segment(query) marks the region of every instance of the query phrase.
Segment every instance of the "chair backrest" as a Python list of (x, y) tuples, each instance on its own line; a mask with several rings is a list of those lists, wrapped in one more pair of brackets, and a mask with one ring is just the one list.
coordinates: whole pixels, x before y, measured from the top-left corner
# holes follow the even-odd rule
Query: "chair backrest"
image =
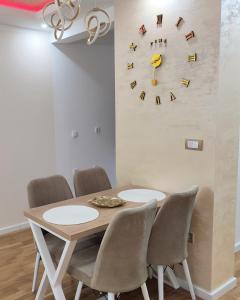
[(108, 227), (101, 244), (98, 254), (91, 284), (94, 289), (113, 293), (130, 291), (139, 287), (146, 281), (148, 275), (147, 272), (147, 253), (148, 243), (153, 222), (156, 215), (157, 201), (155, 200), (139, 208), (126, 209), (117, 214)]
[(199, 188), (195, 185), (192, 189), (186, 192), (173, 194), (167, 199), (159, 211), (153, 226), (149, 242), (148, 257), (148, 263), (155, 265), (167, 265), (176, 264), (182, 262), (188, 255), (187, 247), (189, 231), (191, 223), (192, 215), (196, 197)]
[(76, 171), (74, 177), (74, 184), (76, 198), (77, 197), (99, 192), (106, 190), (111, 189), (111, 185), (108, 177), (107, 174), (103, 168), (99, 167), (89, 169), (85, 170)]
[(69, 186), (66, 180), (63, 176), (57, 175), (50, 177), (32, 180), (28, 185), (27, 189), (28, 193), (28, 199), (30, 208), (38, 207), (41, 206), (61, 201), (73, 198), (73, 195)]

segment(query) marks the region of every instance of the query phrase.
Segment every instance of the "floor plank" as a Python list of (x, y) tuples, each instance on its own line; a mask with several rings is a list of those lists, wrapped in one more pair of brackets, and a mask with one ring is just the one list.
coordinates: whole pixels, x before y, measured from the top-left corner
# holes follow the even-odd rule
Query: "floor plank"
[[(4, 236), (0, 236), (0, 300), (34, 300), (35, 296), (32, 294), (31, 289), (32, 280), (35, 257), (35, 250), (30, 230), (9, 234)], [(181, 289), (175, 290), (165, 285), (165, 300), (191, 300), (190, 294)], [(64, 281), (64, 290), (67, 300), (73, 300), (77, 282), (68, 276), (65, 276)], [(99, 293), (88, 288), (84, 288), (81, 298), (83, 300), (94, 300), (99, 297)], [(141, 289), (121, 295), (121, 300), (128, 300), (137, 299), (142, 300)], [(151, 300), (157, 300), (157, 284), (156, 280), (149, 280), (148, 285)], [(240, 288), (237, 288), (226, 296), (222, 297), (222, 300), (235, 300), (240, 299), (238, 295)], [(238, 285), (240, 286), (240, 254), (236, 256), (236, 275), (238, 278)], [(50, 290), (49, 290), (45, 298), (47, 300), (55, 300)], [(43, 269), (41, 265), (40, 272), (42, 275)]]

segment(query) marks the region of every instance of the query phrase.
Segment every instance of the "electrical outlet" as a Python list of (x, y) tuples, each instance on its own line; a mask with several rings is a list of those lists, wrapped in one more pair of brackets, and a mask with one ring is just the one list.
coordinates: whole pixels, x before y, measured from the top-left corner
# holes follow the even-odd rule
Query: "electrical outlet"
[(77, 139), (79, 136), (79, 132), (76, 130), (72, 130), (71, 135), (71, 136), (73, 139)]
[(95, 127), (94, 130), (95, 133), (99, 135), (100, 135), (102, 130), (101, 127)]
[(203, 140), (191, 139), (186, 139), (185, 142), (185, 149), (189, 150), (202, 151), (203, 151)]
[(194, 242), (194, 233), (190, 232), (189, 231), (188, 238), (188, 243), (193, 244)]

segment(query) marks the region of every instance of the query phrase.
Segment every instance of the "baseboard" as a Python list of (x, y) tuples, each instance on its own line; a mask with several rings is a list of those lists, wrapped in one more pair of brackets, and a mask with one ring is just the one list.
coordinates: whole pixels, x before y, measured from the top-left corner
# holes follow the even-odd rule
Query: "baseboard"
[(235, 253), (240, 251), (240, 242), (237, 242), (235, 245)]
[(6, 227), (4, 227), (0, 228), (0, 235), (4, 235), (7, 234), (21, 230), (27, 229), (29, 228), (29, 224), (28, 222), (24, 222), (22, 223), (16, 224)]
[[(216, 300), (218, 299), (231, 290), (236, 287), (237, 283), (237, 279), (234, 277), (232, 277), (226, 282), (222, 285), (216, 289), (212, 291), (208, 291), (195, 285), (194, 284), (194, 289), (196, 296), (200, 297), (201, 299), (208, 300)], [(177, 278), (180, 285), (183, 289), (188, 290), (188, 286), (186, 281), (180, 278)]]

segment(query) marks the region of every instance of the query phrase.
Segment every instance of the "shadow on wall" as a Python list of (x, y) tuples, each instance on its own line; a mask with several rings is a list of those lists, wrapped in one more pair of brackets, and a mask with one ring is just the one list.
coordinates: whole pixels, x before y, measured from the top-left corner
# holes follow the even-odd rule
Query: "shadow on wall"
[[(112, 63), (112, 59), (108, 55), (106, 50), (106, 55), (102, 55), (102, 51), (107, 48), (113, 47), (114, 36), (114, 32), (112, 30), (107, 36), (98, 39), (94, 44), (90, 46), (86, 44), (86, 40), (83, 40), (67, 44), (54, 44), (55, 47), (70, 59), (73, 63), (77, 65), (87, 72), (90, 76), (98, 82), (104, 84), (109, 80), (109, 76), (104, 76), (105, 72), (109, 72), (109, 65), (114, 69), (114, 65)], [(79, 52), (75, 52), (75, 47), (72, 46), (74, 45), (79, 48)], [(99, 64), (100, 59), (102, 68), (96, 68)], [(84, 56), (81, 56), (81, 49), (83, 53), (84, 51)], [(112, 82), (114, 86), (114, 78), (112, 78)]]

